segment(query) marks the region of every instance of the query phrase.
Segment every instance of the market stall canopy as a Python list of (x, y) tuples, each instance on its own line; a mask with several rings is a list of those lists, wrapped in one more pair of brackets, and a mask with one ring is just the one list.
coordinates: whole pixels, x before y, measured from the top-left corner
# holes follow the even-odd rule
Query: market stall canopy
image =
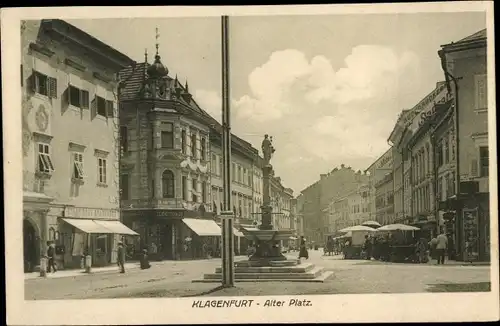
[(341, 239), (348, 238), (352, 237), (352, 231), (348, 231), (347, 233), (337, 238)]
[(199, 236), (221, 236), (222, 234), (221, 229), (215, 221), (206, 219), (185, 218), (181, 220), (195, 233)]
[(366, 221), (361, 224), (362, 226), (375, 227), (381, 227), (381, 224), (375, 221)]
[(346, 233), (350, 231), (374, 231), (376, 230), (370, 227), (361, 225), (357, 225), (357, 226), (348, 227), (340, 230), (338, 231), (341, 232)]
[(119, 221), (99, 220), (88, 219), (68, 218), (63, 218), (62, 220), (67, 223), (71, 225), (84, 233), (93, 234), (111, 234), (134, 235), (138, 235), (137, 233), (127, 227)]
[(408, 225), (402, 224), (388, 224), (390, 225), (385, 225), (377, 229), (377, 231), (394, 231), (398, 230), (403, 231), (413, 231), (420, 230), (420, 228)]

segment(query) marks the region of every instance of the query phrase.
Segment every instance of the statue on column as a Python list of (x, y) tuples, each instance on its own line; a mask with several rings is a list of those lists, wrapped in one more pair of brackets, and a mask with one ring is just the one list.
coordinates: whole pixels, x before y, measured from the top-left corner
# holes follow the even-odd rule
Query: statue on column
[(275, 150), (272, 144), (272, 137), (270, 137), (266, 134), (262, 143), (262, 150), (264, 158), (265, 165), (269, 165), (273, 154), (275, 151)]

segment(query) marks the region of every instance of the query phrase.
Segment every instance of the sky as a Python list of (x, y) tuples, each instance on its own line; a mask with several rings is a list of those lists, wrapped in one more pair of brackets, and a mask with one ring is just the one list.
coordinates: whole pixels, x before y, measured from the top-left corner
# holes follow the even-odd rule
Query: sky
[[(295, 195), (319, 179), (319, 175), (343, 164), (363, 171), (389, 148), (387, 139), (393, 128), (399, 112), (413, 107), (422, 98), (434, 89), (437, 82), (444, 79), (437, 53), (441, 45), (457, 41), (486, 27), (485, 13), (456, 13), (368, 14), (305, 16), (242, 16), (230, 18), (230, 90), (233, 133), (260, 149), (264, 133), (272, 136), (276, 150), (272, 160), (276, 175), (281, 177), (285, 186), (293, 189)], [(181, 82), (188, 81), (190, 91), (199, 105), (217, 119), (221, 120), (221, 30), (219, 17), (67, 20), (72, 24), (138, 61), (143, 62), (146, 48), (150, 63), (155, 53), (155, 28), (159, 30), (159, 53), (171, 76), (177, 75)]]

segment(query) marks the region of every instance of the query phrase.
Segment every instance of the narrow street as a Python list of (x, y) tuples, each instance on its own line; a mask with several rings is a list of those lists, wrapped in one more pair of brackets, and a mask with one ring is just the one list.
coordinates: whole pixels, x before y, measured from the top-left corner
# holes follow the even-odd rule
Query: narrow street
[(132, 269), (125, 274), (113, 273), (97, 274), (63, 278), (25, 280), (25, 296), (27, 300), (65, 299), (167, 297), (212, 296), (255, 295), (343, 294), (380, 293), (418, 293), (436, 291), (452, 291), (456, 289), (463, 291), (487, 291), (490, 278), (490, 266), (476, 266), (450, 265), (439, 266), (432, 263), (420, 265), (409, 264), (384, 263), (376, 261), (344, 260), (339, 256), (322, 256), (322, 251), (310, 251), (310, 262), (334, 272), (334, 276), (324, 283), (291, 283), (283, 282), (261, 283), (238, 283), (234, 289), (218, 289), (219, 283), (194, 283), (190, 281), (201, 277), (203, 273), (213, 272), (220, 264), (220, 259), (197, 261), (184, 261), (178, 262), (168, 261), (157, 263), (149, 270)]

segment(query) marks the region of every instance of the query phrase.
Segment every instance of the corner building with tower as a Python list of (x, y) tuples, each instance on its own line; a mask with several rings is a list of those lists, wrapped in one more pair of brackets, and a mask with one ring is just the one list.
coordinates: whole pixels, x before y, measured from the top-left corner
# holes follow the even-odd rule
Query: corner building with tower
[[(188, 84), (181, 85), (177, 78), (172, 78), (157, 51), (153, 64), (148, 63), (147, 54), (144, 62), (121, 71), (119, 92), (121, 153), (120, 168), (121, 209), (124, 223), (141, 235), (127, 244), (136, 253), (147, 248), (152, 259), (167, 260), (192, 259), (219, 255), (221, 231), (219, 218), (222, 202), (222, 168), (221, 141), (222, 125), (199, 106), (190, 94)], [(238, 227), (252, 223), (257, 217), (254, 213), (254, 194), (263, 192), (255, 188), (258, 184), (253, 176), (258, 168), (259, 154), (249, 143), (233, 135), (231, 144), (233, 155), (232, 161), (233, 209), (235, 216), (235, 253), (244, 252), (246, 244)]]

